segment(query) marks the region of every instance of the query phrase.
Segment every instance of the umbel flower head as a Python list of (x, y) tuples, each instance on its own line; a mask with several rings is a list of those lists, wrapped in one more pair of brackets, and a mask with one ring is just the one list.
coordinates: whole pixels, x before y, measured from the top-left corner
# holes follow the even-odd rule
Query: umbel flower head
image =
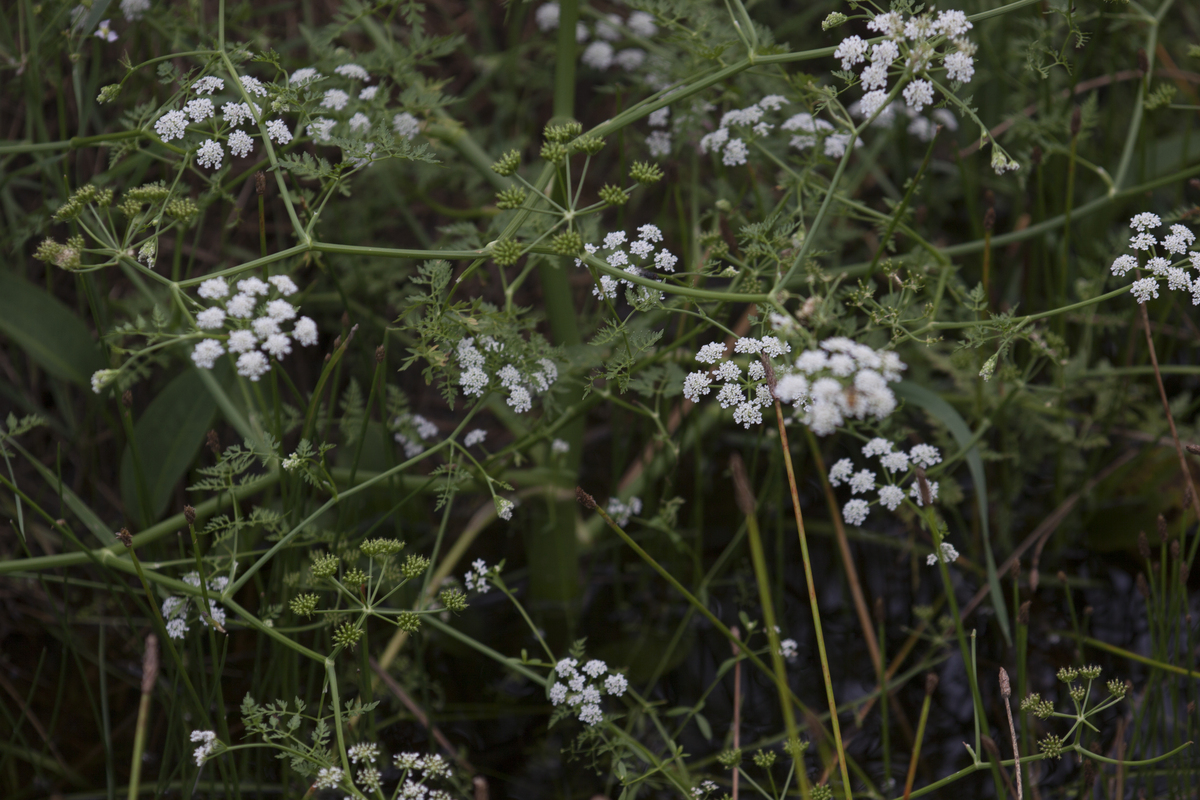
[(1200, 252), (1190, 251), (1197, 238), (1187, 226), (1174, 223), (1160, 240), (1153, 232), (1164, 224), (1159, 216), (1148, 211), (1134, 215), (1130, 222), (1130, 229), (1133, 233), (1129, 240), (1129, 248), (1135, 252), (1118, 256), (1110, 265), (1113, 276), (1123, 277), (1131, 271), (1146, 269), (1150, 274), (1132, 281), (1129, 289), (1140, 304), (1159, 297), (1158, 290), (1164, 280), (1168, 290), (1191, 292), (1193, 305), (1200, 305), (1200, 278), (1194, 279), (1189, 269), (1200, 271)]
[(602, 694), (620, 697), (628, 689), (628, 681), (622, 673), (610, 672), (605, 662), (594, 659), (588, 661), (581, 666), (576, 658), (566, 658), (559, 660), (553, 671), (556, 681), (549, 689), (549, 698), (554, 706), (564, 705), (578, 709), (578, 720), (591, 727), (603, 721), (603, 713), (600, 707)]

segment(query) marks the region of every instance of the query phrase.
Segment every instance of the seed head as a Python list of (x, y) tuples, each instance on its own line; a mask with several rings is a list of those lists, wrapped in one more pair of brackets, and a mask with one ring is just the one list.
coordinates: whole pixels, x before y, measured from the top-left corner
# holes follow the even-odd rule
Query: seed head
[(438, 595), (438, 599), (442, 606), (452, 612), (458, 613), (464, 611), (468, 606), (466, 600), (466, 596), (460, 589), (454, 588), (447, 588)]
[(333, 638), (336, 645), (349, 648), (354, 646), (361, 638), (363, 634), (362, 629), (350, 623), (345, 623), (336, 631)]
[(1063, 740), (1056, 735), (1050, 734), (1038, 742), (1040, 749), (1048, 758), (1055, 759), (1061, 758), (1063, 750), (1064, 744)]
[(1009, 676), (1006, 670), (1002, 666), (999, 670), (998, 678), (1002, 697), (1008, 699), (1011, 695), (1011, 686)]
[(561, 165), (568, 155), (568, 151), (565, 145), (558, 142), (546, 142), (542, 147), (540, 151), (540, 157), (547, 162), (556, 165)]
[(768, 769), (775, 763), (777, 756), (776, 752), (760, 750), (755, 753), (753, 759), (755, 764), (761, 768)]
[(582, 238), (578, 232), (574, 231), (565, 231), (552, 238), (551, 245), (555, 252), (564, 256), (575, 256), (583, 247), (583, 243)]
[(571, 144), (572, 149), (576, 151), (581, 151), (589, 155), (593, 156), (600, 152), (606, 144), (604, 139), (598, 136), (592, 135), (576, 138)]
[(493, 258), (497, 265), (504, 266), (510, 265), (516, 262), (522, 254), (522, 247), (520, 243), (512, 239), (503, 239), (493, 244), (492, 249)]
[(133, 540), (132, 535), (128, 529), (123, 527), (115, 534), (125, 547), (130, 548), (133, 546)]
[(397, 618), (397, 626), (399, 629), (409, 633), (414, 633), (419, 630), (421, 624), (419, 615), (414, 612), (406, 611), (400, 614)]
[(496, 198), (496, 206), (503, 210), (519, 208), (526, 202), (527, 194), (523, 188), (514, 186), (497, 193)]
[(194, 526), (196, 519), (196, 512), (195, 508), (189, 505), (185, 505), (183, 511), (186, 521), (189, 526)]
[(577, 487), (576, 492), (576, 499), (578, 503), (586, 509), (590, 510), (594, 510), (597, 506), (596, 502), (592, 496), (584, 491), (581, 487)]
[(422, 556), (415, 554), (409, 554), (401, 568), (401, 572), (405, 578), (411, 580), (423, 574), (428, 568), (430, 564), (430, 560)]
[(306, 617), (311, 617), (316, 611), (318, 604), (318, 595), (309, 593), (296, 596), (289, 605), (290, 609), (298, 616)]

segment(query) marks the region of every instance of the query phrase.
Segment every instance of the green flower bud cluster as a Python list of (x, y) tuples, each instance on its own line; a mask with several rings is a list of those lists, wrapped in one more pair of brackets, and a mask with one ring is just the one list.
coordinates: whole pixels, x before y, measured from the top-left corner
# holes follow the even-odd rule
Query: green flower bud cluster
[(519, 208), (524, 204), (527, 198), (527, 193), (522, 187), (511, 187), (496, 194), (496, 206), (503, 210)]
[(514, 149), (505, 154), (491, 166), (492, 170), (498, 174), (505, 177), (510, 176), (515, 173), (520, 163), (520, 156), (518, 151)]
[(360, 586), (368, 582), (368, 576), (360, 569), (356, 567), (347, 571), (344, 575), (342, 581), (348, 586)]
[(361, 638), (363, 634), (363, 630), (352, 623), (344, 623), (334, 634), (334, 642), (337, 646), (344, 647), (353, 647)]
[(430, 567), (430, 559), (416, 554), (409, 554), (401, 568), (401, 572), (405, 578), (411, 580), (423, 574)]
[(438, 599), (442, 606), (452, 612), (458, 613), (464, 611), (468, 606), (465, 593), (461, 590), (456, 588), (446, 588), (438, 595)]
[(379, 538), (365, 541), (360, 547), (361, 552), (369, 558), (385, 558), (399, 552), (404, 546), (404, 542), (392, 539)]
[(1069, 693), (1073, 700), (1081, 703), (1086, 695), (1086, 691), (1084, 687), (1080, 685), (1072, 685), (1069, 690)]
[(1124, 698), (1127, 693), (1128, 689), (1127, 685), (1121, 680), (1114, 678), (1107, 683), (1106, 687), (1110, 695), (1119, 698)]
[(544, 137), (548, 142), (557, 143), (564, 143), (578, 136), (582, 133), (582, 126), (579, 122), (571, 121), (566, 123), (557, 125), (549, 124), (544, 128)]
[(165, 212), (168, 216), (181, 221), (188, 221), (198, 214), (199, 209), (195, 202), (189, 198), (175, 199), (166, 205)]
[(799, 760), (807, 750), (809, 746), (810, 742), (794, 739), (784, 744), (784, 748), (794, 760)]
[(840, 12), (834, 11), (829, 14), (822, 23), (822, 30), (827, 31), (843, 24), (847, 21), (848, 17), (844, 14)]
[(419, 615), (416, 612), (406, 611), (400, 614), (397, 618), (397, 627), (406, 632), (411, 633), (417, 632), (420, 628), (421, 624)]
[(522, 247), (520, 243), (512, 239), (504, 239), (495, 243), (492, 247), (492, 252), (493, 258), (496, 264), (502, 266), (507, 266), (516, 262), (522, 254)]
[(832, 789), (827, 785), (819, 784), (812, 787), (811, 796), (812, 800), (831, 800), (832, 796)]
[(735, 748), (720, 753), (717, 757), (718, 762), (723, 766), (727, 768), (732, 768), (738, 766), (742, 760), (742, 750)]
[(1030, 712), (1042, 719), (1047, 719), (1054, 713), (1054, 707), (1052, 702), (1047, 700), (1043, 700), (1038, 693), (1032, 693), (1020, 702), (1020, 710)]
[(1055, 759), (1061, 758), (1064, 747), (1064, 740), (1056, 735), (1050, 734), (1038, 742), (1040, 749), (1048, 758)]
[(663, 173), (657, 164), (637, 161), (632, 165), (630, 172), (630, 177), (642, 185), (652, 185), (662, 179)]
[(101, 189), (91, 184), (87, 184), (76, 190), (69, 199), (60, 206), (54, 213), (55, 220), (61, 222), (74, 220), (81, 214), (85, 206), (91, 203), (104, 207), (111, 204), (113, 197), (112, 189)]
[(340, 560), (337, 556), (329, 555), (322, 555), (314, 557), (311, 569), (314, 579), (318, 579), (328, 578), (336, 574), (339, 568)]
[(1079, 668), (1079, 673), (1081, 677), (1090, 680), (1094, 680), (1099, 678), (1102, 672), (1102, 668), (1097, 665), (1091, 665)]
[(552, 141), (544, 144), (541, 149), (540, 156), (544, 161), (557, 165), (561, 165), (569, 153), (564, 144)]
[(84, 244), (82, 236), (76, 235), (68, 238), (65, 244), (59, 243), (53, 239), (46, 239), (38, 247), (34, 254), (36, 259), (45, 263), (54, 265), (67, 270), (77, 269), (81, 267), (81, 255)]
[(583, 247), (583, 240), (579, 233), (575, 231), (565, 231), (553, 237), (550, 244), (554, 251), (560, 255), (567, 256), (576, 255)]
[(1057, 673), (1058, 680), (1065, 683), (1069, 683), (1077, 679), (1079, 672), (1076, 668), (1068, 667), (1062, 667)]
[(599, 198), (609, 206), (619, 206), (623, 205), (628, 201), (629, 197), (625, 190), (618, 187), (606, 184), (599, 192)]
[(775, 763), (777, 756), (775, 752), (771, 751), (758, 750), (755, 754), (753, 758), (754, 763), (759, 767), (765, 769), (771, 768)]
[(116, 99), (122, 88), (121, 84), (111, 84), (102, 87), (97, 98), (98, 104), (105, 104)]
[(318, 603), (318, 595), (309, 593), (296, 596), (289, 605), (290, 609), (298, 616), (306, 617), (310, 617), (315, 613)]
[(594, 156), (602, 150), (606, 143), (604, 139), (598, 136), (593, 135), (589, 135), (576, 139), (572, 144), (572, 148), (578, 152), (583, 152), (590, 156)]

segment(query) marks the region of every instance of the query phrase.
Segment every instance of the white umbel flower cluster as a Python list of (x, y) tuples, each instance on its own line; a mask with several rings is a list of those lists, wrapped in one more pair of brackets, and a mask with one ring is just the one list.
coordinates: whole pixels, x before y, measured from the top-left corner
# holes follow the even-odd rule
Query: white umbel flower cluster
[[(235, 294), (226, 280), (220, 277), (203, 280), (198, 291), (199, 297), (217, 303), (200, 311), (196, 318), (197, 329), (212, 333), (213, 338), (205, 338), (193, 349), (192, 358), (198, 368), (212, 369), (217, 359), (226, 352), (238, 354), (237, 367), (238, 374), (257, 382), (270, 368), (270, 357), (279, 360), (291, 353), (293, 341), (305, 347), (318, 343), (317, 326), (311, 318), (298, 316), (298, 309), (283, 298), (296, 293), (299, 289), (289, 276), (277, 275), (265, 281), (255, 277), (237, 281)], [(281, 330), (285, 323), (292, 323), (290, 335)]]
[[(639, 277), (653, 277), (655, 269), (674, 273), (679, 258), (664, 247), (655, 248), (663, 239), (663, 234), (656, 225), (647, 224), (639, 227), (637, 239), (630, 239), (624, 231), (609, 232), (600, 246), (587, 242), (584, 247), (588, 254), (595, 255), (611, 267)], [(637, 283), (603, 274), (598, 276), (598, 283), (593, 288), (593, 295), (599, 299), (616, 300), (619, 286), (623, 284), (638, 294), (640, 300), (663, 299), (663, 293)], [(575, 259), (575, 265), (581, 267), (587, 266), (582, 259)]]
[[(862, 118), (874, 118), (873, 124), (890, 125), (896, 117), (896, 103), (889, 101), (889, 80), (908, 80), (902, 92), (904, 111), (912, 121), (908, 129), (925, 141), (930, 141), (936, 128), (935, 123), (918, 115), (935, 101), (932, 74), (944, 72), (947, 82), (959, 85), (969, 83), (974, 75), (974, 57), (977, 47), (967, 36), (973, 25), (961, 10), (929, 10), (906, 19), (896, 11), (876, 15), (866, 25), (869, 30), (886, 38), (871, 45), (859, 35), (851, 35), (840, 43), (834, 53), (843, 71), (858, 70), (864, 96), (850, 108)], [(996, 146), (993, 155), (993, 167), (998, 174), (1017, 169), (1018, 165)], [(935, 121), (953, 129), (958, 127), (953, 115), (934, 113)]]
[[(252, 154), (254, 149), (253, 133), (257, 133), (256, 124), (263, 112), (259, 104), (234, 101), (225, 102), (221, 107), (223, 125), (217, 122), (215, 102), (210, 97), (225, 90), (226, 81), (214, 76), (205, 76), (196, 80), (190, 88), (196, 97), (186, 102), (182, 110), (169, 110), (157, 119), (154, 126), (159, 138), (164, 142), (185, 138), (188, 123), (199, 125), (211, 120), (211, 129), (195, 149), (196, 164), (208, 169), (219, 170), (225, 161), (226, 150), (222, 143), (224, 139), (232, 155), (242, 159)], [(281, 119), (266, 121), (269, 138), (282, 146), (291, 141), (292, 135), (286, 123)], [(259, 80), (251, 76), (240, 76), (239, 81), (248, 94), (258, 97), (267, 96), (267, 87)], [(240, 129), (242, 125), (252, 126), (249, 131)]]
[(194, 752), (194, 757), (197, 767), (203, 766), (205, 762), (216, 750), (220, 744), (214, 731), (193, 730), (190, 737), (192, 743), (199, 743)]
[(483, 594), (490, 591), (491, 585), (488, 580), (489, 576), (498, 573), (498, 567), (488, 567), (483, 559), (476, 559), (464, 576), (464, 582), (468, 590)]
[(819, 348), (807, 350), (796, 358), (792, 369), (780, 375), (774, 392), (782, 402), (795, 405), (801, 422), (818, 435), (828, 435), (842, 425), (846, 419), (883, 419), (894, 411), (897, 401), (887, 383), (899, 381), (905, 366), (894, 352), (873, 349), (845, 337), (833, 337), (822, 342)]
[[(717, 341), (700, 347), (695, 359), (703, 364), (716, 365), (715, 369), (693, 372), (684, 378), (683, 395), (688, 401), (697, 402), (712, 391), (713, 383), (724, 381), (715, 398), (723, 408), (733, 408), (734, 421), (748, 429), (753, 425), (763, 423), (762, 409), (774, 404), (775, 399), (770, 386), (772, 376), (768, 375), (764, 361), (770, 362), (772, 374), (784, 366), (783, 357), (792, 351), (789, 344), (774, 336), (764, 336), (760, 338), (742, 337), (735, 342), (733, 358), (725, 360), (725, 345)], [(744, 374), (741, 364), (732, 359), (738, 355), (749, 356)]]
[[(877, 504), (894, 512), (903, 502), (906, 495), (901, 485), (912, 478), (908, 495), (918, 507), (923, 505), (915, 475), (915, 467), (928, 468), (942, 462), (942, 457), (938, 448), (927, 444), (916, 444), (907, 452), (897, 449), (889, 439), (878, 437), (870, 440), (861, 450), (866, 458), (877, 458), (881, 467), (882, 482), (878, 480), (874, 471), (867, 469), (856, 470), (851, 458), (842, 458), (833, 464), (828, 473), (829, 483), (836, 488), (847, 483), (852, 494), (865, 494), (878, 491), (877, 500), (869, 502), (863, 498), (850, 499), (843, 508), (843, 518), (849, 524), (860, 527), (868, 516), (871, 506)], [(938, 482), (929, 481), (932, 499), (937, 500)]]
[(626, 527), (629, 523), (632, 516), (639, 515), (643, 508), (643, 503), (640, 497), (630, 497), (628, 504), (615, 497), (610, 498), (606, 507), (606, 511), (620, 527)]
[(1118, 277), (1123, 277), (1132, 270), (1145, 269), (1151, 274), (1132, 281), (1130, 290), (1140, 304), (1159, 296), (1158, 289), (1165, 279), (1168, 290), (1191, 292), (1193, 305), (1200, 305), (1200, 278), (1193, 279), (1189, 267), (1200, 272), (1200, 252), (1190, 250), (1196, 239), (1195, 233), (1182, 224), (1173, 224), (1161, 239), (1151, 232), (1163, 226), (1161, 217), (1149, 212), (1142, 212), (1131, 218), (1130, 228), (1134, 233), (1128, 246), (1134, 251), (1117, 257), (1111, 264), (1111, 272)]
[(392, 419), (392, 427), (395, 441), (403, 447), (407, 459), (412, 459), (426, 450), (424, 442), (438, 436), (439, 430), (436, 425), (420, 414), (404, 413)]
[(549, 698), (554, 706), (565, 705), (578, 709), (578, 719), (591, 727), (603, 721), (603, 714), (600, 705), (603, 694), (619, 697), (629, 688), (626, 676), (610, 670), (604, 661), (593, 659), (581, 665), (576, 658), (564, 658), (557, 663), (553, 671), (556, 681), (549, 689)]
[[(229, 579), (225, 575), (208, 579), (207, 586), (210, 597), (207, 619), (199, 613), (199, 608), (203, 605), (202, 600), (183, 596), (169, 596), (163, 601), (161, 612), (169, 637), (176, 639), (182, 639), (190, 628), (188, 623), (189, 617), (200, 622), (202, 627), (207, 625), (209, 619), (217, 625), (223, 627), (226, 619), (226, 610), (212, 598), (220, 595), (229, 583)], [(190, 585), (199, 588), (201, 582), (197, 572), (193, 571), (183, 576), (182, 581)], [(196, 609), (195, 617), (191, 614), (194, 605)]]
[(456, 359), (460, 368), (459, 385), (468, 397), (482, 397), (489, 389), (498, 388), (508, 392), (507, 404), (518, 414), (531, 410), (534, 397), (551, 389), (558, 379), (558, 365), (548, 357), (524, 359), (505, 356), (505, 345), (488, 336), (462, 338), (454, 347)]

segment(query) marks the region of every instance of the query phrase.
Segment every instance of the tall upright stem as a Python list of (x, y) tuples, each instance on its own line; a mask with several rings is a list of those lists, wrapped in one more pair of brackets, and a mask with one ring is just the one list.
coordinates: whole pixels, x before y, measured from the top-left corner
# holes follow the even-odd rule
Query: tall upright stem
[(838, 713), (826, 651), (817, 597), (798, 492), (781, 404), (776, 399), (775, 408), (777, 422), (792, 501), (804, 568), (805, 576), (813, 618), (818, 650), (831, 718), (831, 725), (835, 742), (843, 784), (843, 790), (846, 800), (852, 800), (851, 787), (838, 717)]

